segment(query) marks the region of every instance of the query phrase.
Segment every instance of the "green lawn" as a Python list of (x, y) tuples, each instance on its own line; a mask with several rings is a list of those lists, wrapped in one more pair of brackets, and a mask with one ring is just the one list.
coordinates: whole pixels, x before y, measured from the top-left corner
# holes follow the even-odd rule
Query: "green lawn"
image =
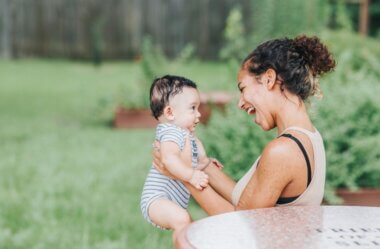
[[(133, 84), (139, 76), (139, 66), (133, 63), (121, 62), (108, 63), (98, 68), (86, 63), (61, 61), (37, 60), (0, 61), (0, 248), (39, 248), (171, 248), (171, 233), (157, 230), (145, 222), (140, 214), (139, 205), (140, 192), (150, 163), (151, 142), (154, 136), (154, 129), (138, 130), (114, 130), (110, 125), (114, 104), (111, 100), (118, 92), (121, 85)], [(224, 65), (198, 62), (180, 70), (179, 73), (198, 81), (201, 90), (231, 89), (235, 86), (225, 81), (226, 75)], [(190, 209), (194, 218), (204, 217), (204, 213), (192, 202)]]

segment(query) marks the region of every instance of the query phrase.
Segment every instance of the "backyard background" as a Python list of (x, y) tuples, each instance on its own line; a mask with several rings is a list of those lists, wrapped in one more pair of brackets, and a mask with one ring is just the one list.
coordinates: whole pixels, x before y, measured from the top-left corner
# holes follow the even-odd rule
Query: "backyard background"
[[(24, 249), (64, 248), (171, 248), (171, 233), (155, 229), (142, 218), (139, 207), (140, 193), (151, 162), (151, 145), (154, 138), (154, 129), (116, 129), (112, 126), (116, 107), (146, 108), (148, 104), (148, 87), (154, 77), (169, 73), (182, 75), (197, 82), (202, 92), (225, 91), (237, 96), (235, 75), (242, 58), (262, 41), (276, 37), (292, 37), (298, 34), (318, 35), (329, 47), (337, 60), (337, 70), (320, 80), (324, 98), (311, 100), (308, 104), (311, 116), (325, 140), (327, 163), (326, 203), (337, 204), (342, 202), (336, 194), (336, 189), (380, 188), (380, 1), (286, 0), (193, 0), (0, 0), (0, 248)], [(225, 170), (236, 179), (253, 163), (263, 147), (276, 134), (263, 132), (248, 116), (238, 110), (235, 99), (227, 107), (224, 113), (214, 111), (208, 125), (199, 127), (198, 134), (205, 144), (209, 155), (216, 157), (225, 165)], [(206, 217), (202, 210), (193, 201), (189, 209), (194, 219)]]

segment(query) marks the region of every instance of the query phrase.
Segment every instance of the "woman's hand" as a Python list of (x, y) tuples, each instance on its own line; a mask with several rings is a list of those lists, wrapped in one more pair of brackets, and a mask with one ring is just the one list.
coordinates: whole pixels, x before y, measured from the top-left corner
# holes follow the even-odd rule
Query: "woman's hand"
[(160, 143), (157, 141), (156, 141), (152, 144), (153, 146), (153, 150), (152, 154), (153, 160), (153, 165), (160, 173), (173, 179), (175, 179), (175, 178), (165, 167), (161, 160), (160, 147)]

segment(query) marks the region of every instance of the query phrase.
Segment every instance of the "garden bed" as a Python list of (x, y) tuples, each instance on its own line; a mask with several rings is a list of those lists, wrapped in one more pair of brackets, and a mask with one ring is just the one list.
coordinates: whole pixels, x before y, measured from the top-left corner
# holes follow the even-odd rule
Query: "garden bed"
[(343, 203), (344, 205), (357, 206), (375, 206), (380, 207), (380, 189), (360, 189), (356, 191), (353, 191), (345, 189), (338, 189), (336, 192), (339, 197), (343, 199)]

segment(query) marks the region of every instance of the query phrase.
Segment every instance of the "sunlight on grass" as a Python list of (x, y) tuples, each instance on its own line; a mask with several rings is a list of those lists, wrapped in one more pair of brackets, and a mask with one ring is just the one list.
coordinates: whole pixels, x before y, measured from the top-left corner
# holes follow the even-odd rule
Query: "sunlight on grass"
[[(155, 229), (142, 218), (139, 207), (140, 192), (150, 165), (151, 142), (154, 137), (154, 129), (138, 130), (116, 130), (110, 127), (110, 123), (113, 113), (112, 106), (107, 106), (106, 114), (99, 113), (99, 99), (116, 94), (121, 84), (132, 84), (138, 76), (138, 65), (125, 62), (108, 63), (98, 69), (87, 63), (43, 60), (23, 60), (19, 61), (1, 61), (0, 88), (0, 203), (0, 248), (166, 248), (171, 248), (171, 233)], [(190, 208), (193, 217), (197, 219), (206, 216), (193, 201)], [(211, 65), (218, 70), (222, 70), (216, 65)], [(204, 74), (208, 72), (206, 67)]]

